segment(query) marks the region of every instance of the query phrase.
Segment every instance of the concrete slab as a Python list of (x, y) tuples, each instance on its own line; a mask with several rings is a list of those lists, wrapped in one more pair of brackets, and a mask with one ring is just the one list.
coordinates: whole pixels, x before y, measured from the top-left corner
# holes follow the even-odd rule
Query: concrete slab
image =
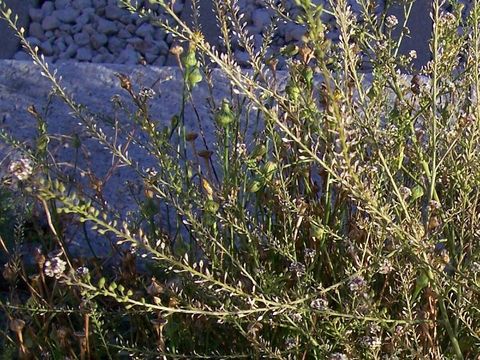
[[(20, 49), (20, 42), (13, 31), (3, 19), (0, 19), (0, 59), (8, 59), (13, 58), (14, 54)], [(13, 13), (18, 15), (18, 21), (17, 23), (19, 27), (24, 27), (28, 32), (29, 18), (29, 8), (38, 6), (39, 0), (4, 0), (5, 4), (13, 11)]]

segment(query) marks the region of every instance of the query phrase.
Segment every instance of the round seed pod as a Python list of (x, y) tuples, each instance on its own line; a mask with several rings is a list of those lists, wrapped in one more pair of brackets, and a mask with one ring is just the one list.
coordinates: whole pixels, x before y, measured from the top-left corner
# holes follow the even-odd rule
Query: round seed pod
[(187, 79), (188, 81), (189, 86), (192, 87), (194, 86), (198, 83), (202, 81), (202, 75), (199, 69), (198, 68), (194, 68), (189, 74)]
[(234, 119), (234, 115), (227, 100), (223, 100), (220, 111), (216, 114), (215, 119), (218, 125), (222, 127), (225, 127), (229, 125)]
[(189, 50), (185, 55), (182, 60), (185, 67), (189, 68), (190, 67), (195, 67), (197, 64), (197, 60), (194, 51)]

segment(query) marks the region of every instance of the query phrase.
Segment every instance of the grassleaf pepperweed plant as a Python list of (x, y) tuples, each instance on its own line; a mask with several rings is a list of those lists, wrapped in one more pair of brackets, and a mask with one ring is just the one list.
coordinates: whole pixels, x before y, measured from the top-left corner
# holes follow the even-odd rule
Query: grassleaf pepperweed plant
[[(117, 74), (123, 97), (112, 97), (112, 104), (134, 127), (113, 125), (114, 135), (101, 127), (105, 121), (71, 96), (37, 48), (31, 46), (5, 3), (0, 0), (0, 14), (17, 33), (27, 51), (52, 86), (52, 93), (64, 102), (91, 138), (100, 143), (113, 159), (108, 176), (128, 166), (141, 185), (136, 210), (123, 214), (103, 201), (104, 182), (90, 174), (90, 181), (71, 181), (51, 154), (56, 135), (48, 133), (48, 123), (34, 107), (28, 109), (37, 121), (37, 135), (29, 148), (4, 131), (0, 137), (12, 150), (2, 161), (1, 209), (12, 218), (11, 225), (0, 215), (0, 232), (3, 264), (1, 353), (3, 357), (68, 359), (163, 358), (390, 359), (476, 359), (480, 354), (480, 189), (480, 124), (480, 4), (475, 0), (467, 15), (457, 2), (432, 1), (433, 34), (430, 41), (431, 61), (419, 71), (411, 67), (416, 52), (398, 53), (406, 29), (395, 39), (392, 31), (407, 24), (384, 12), (374, 15), (375, 1), (357, 0), (362, 12), (354, 14), (345, 0), (328, 1), (322, 6), (307, 0), (295, 0), (297, 16), (293, 17), (280, 0), (263, 2), (276, 18), (305, 26), (303, 40), (285, 46), (278, 52), (270, 51), (277, 24), (265, 29), (260, 48), (253, 42), (236, 0), (213, 1), (223, 45), (216, 49), (206, 41), (197, 20), (190, 27), (174, 13), (171, 2), (155, 0), (174, 22), (125, 0), (118, 3), (175, 37), (171, 51), (182, 75), (181, 106), (170, 120), (150, 112), (150, 104), (156, 101), (152, 88), (139, 88), (129, 74)], [(87, 245), (99, 238), (111, 239), (115, 252), (108, 258), (93, 252), (80, 258), (66, 241), (69, 227), (83, 227)], [(211, 117), (193, 122), (197, 106), (194, 94), (203, 85)], [(321, 14), (331, 14), (341, 36), (333, 43)], [(239, 67), (231, 44), (238, 44), (248, 55), (248, 68)], [(228, 81), (228, 90), (221, 99), (214, 95), (218, 73)], [(407, 20), (414, 1), (402, 1)], [(143, 149), (142, 164), (129, 149)], [(21, 256), (21, 249), (30, 244), (30, 257)], [(193, 11), (198, 19), (198, 1), (192, 1)], [(12, 206), (15, 198), (23, 205)]]

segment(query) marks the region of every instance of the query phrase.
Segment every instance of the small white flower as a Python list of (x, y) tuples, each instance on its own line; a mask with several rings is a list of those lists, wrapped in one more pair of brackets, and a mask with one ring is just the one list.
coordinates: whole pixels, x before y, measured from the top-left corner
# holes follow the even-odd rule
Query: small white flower
[(378, 273), (385, 275), (389, 273), (393, 270), (393, 267), (389, 259), (384, 259), (378, 270)]
[(46, 275), (50, 277), (54, 277), (58, 279), (62, 276), (65, 271), (66, 267), (66, 263), (65, 261), (61, 259), (59, 255), (54, 255), (56, 256), (49, 257), (49, 259), (45, 261), (44, 267), (44, 271)]
[(394, 15), (389, 15), (386, 19), (386, 26), (390, 28), (392, 28), (398, 25), (398, 20), (396, 16)]
[(29, 178), (33, 171), (33, 165), (32, 161), (28, 158), (17, 155), (11, 161), (9, 165), (8, 170), (11, 176), (17, 180), (23, 181)]
[(416, 59), (417, 57), (417, 52), (414, 50), (410, 50), (409, 55), (410, 58), (412, 59)]
[(338, 353), (338, 352), (330, 355), (329, 360), (348, 360), (348, 356), (342, 353)]
[(312, 309), (320, 311), (324, 311), (328, 309), (328, 302), (326, 299), (322, 298), (318, 298), (311, 301), (310, 306)]

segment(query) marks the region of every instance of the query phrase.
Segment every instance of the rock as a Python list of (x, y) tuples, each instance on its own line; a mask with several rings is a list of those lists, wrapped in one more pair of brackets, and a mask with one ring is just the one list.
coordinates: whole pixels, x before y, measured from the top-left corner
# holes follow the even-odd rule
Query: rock
[(53, 50), (52, 44), (51, 41), (45, 41), (41, 43), (40, 47), (42, 51), (43, 55), (48, 56), (52, 55), (54, 51)]
[(269, 12), (265, 9), (261, 8), (256, 10), (252, 13), (252, 22), (255, 27), (259, 29), (263, 29), (271, 23), (271, 18)]
[(75, 23), (79, 15), (79, 11), (69, 8), (65, 9), (63, 9), (54, 11), (53, 14), (55, 16), (62, 22), (65, 23)]
[(62, 55), (66, 56), (63, 58), (72, 58), (76, 56), (77, 51), (79, 47), (75, 43), (71, 43), (73, 44), (70, 44)]
[(54, 16), (53, 15), (49, 15), (44, 18), (42, 22), (42, 28), (46, 31), (56, 29), (60, 24), (59, 20)]
[(101, 54), (98, 54), (94, 56), (91, 60), (92, 63), (103, 63), (105, 59), (105, 56)]
[(31, 21), (36, 22), (41, 22), (43, 18), (43, 13), (41, 9), (34, 8), (30, 8), (29, 10), (29, 14)]
[(52, 14), (55, 8), (55, 6), (53, 2), (51, 1), (46, 1), (42, 4), (41, 8), (43, 16), (48, 16)]
[(90, 61), (92, 58), (92, 53), (90, 49), (86, 47), (82, 47), (78, 49), (76, 55), (76, 59), (80, 61)]
[(93, 49), (97, 50), (103, 46), (108, 43), (108, 37), (105, 35), (100, 33), (96, 33), (90, 36), (90, 43)]
[(166, 62), (166, 57), (164, 56), (159, 56), (154, 62), (152, 65), (159, 66), (164, 66)]
[(123, 40), (115, 37), (111, 37), (108, 41), (108, 50), (112, 53), (120, 53), (125, 46), (126, 44), (127, 43)]
[(180, 1), (175, 1), (173, 4), (173, 10), (175, 14), (179, 14), (183, 11), (184, 5), (184, 3)]
[(55, 0), (55, 8), (58, 9), (64, 9), (70, 6), (71, 0)]
[(74, 40), (72, 36), (70, 35), (66, 35), (65, 37), (64, 35), (64, 40), (67, 46), (68, 46), (74, 43)]
[(135, 50), (143, 54), (147, 52), (147, 51), (152, 45), (143, 39), (141, 38), (136, 37), (134, 38), (128, 39), (126, 40), (128, 44), (131, 44)]
[(108, 20), (103, 19), (99, 19), (97, 30), (102, 33), (106, 35), (112, 35), (118, 32), (118, 29), (116, 23)]
[(111, 20), (116, 20), (121, 18), (125, 11), (119, 8), (118, 6), (114, 5), (109, 5), (105, 7), (105, 18)]
[(59, 50), (59, 52), (65, 52), (65, 51), (67, 48), (67, 46), (65, 42), (63, 37), (59, 37), (61, 38), (57, 38), (54, 42), (55, 48)]
[(80, 46), (84, 46), (90, 43), (90, 39), (89, 35), (85, 32), (82, 32), (75, 34), (74, 37), (73, 36), (75, 43)]
[(107, 4), (106, 0), (93, 0), (92, 3), (93, 1), (93, 6), (97, 8), (101, 7), (105, 7)]
[(292, 41), (301, 41), (306, 31), (304, 26), (296, 24), (291, 23), (285, 26), (285, 32), (284, 39), (285, 37), (285, 42), (288, 43)]
[(251, 59), (246, 51), (236, 50), (235, 49), (234, 55), (235, 53), (235, 58), (239, 64), (243, 66), (248, 64), (248, 61)]
[(34, 37), (30, 36), (26, 38), (26, 40), (30, 45), (30, 46), (34, 47), (36, 46), (40, 47), (42, 41)]
[(45, 39), (45, 35), (42, 27), (40, 23), (36, 22), (31, 22), (29, 28), (29, 35), (37, 38), (38, 39), (43, 40)]
[(137, 64), (140, 57), (138, 53), (134, 50), (132, 46), (129, 44), (128, 46), (121, 51), (119, 56), (117, 60), (118, 60), (119, 63), (125, 64), (129, 64), (134, 65), (132, 64)]
[(160, 28), (156, 28), (154, 34), (154, 39), (158, 41), (163, 41), (165, 39), (166, 35), (165, 31), (164, 30)]
[(132, 34), (125, 29), (126, 28), (121, 28), (118, 33), (117, 36), (118, 38), (125, 39), (131, 38)]
[(134, 24), (130, 24), (128, 25), (127, 25), (125, 29), (130, 33), (132, 34), (135, 33), (135, 32), (137, 28)]
[(146, 37), (148, 35), (152, 34), (154, 31), (154, 29), (152, 25), (148, 23), (143, 23), (135, 32), (135, 34), (142, 37)]
[(14, 59), (17, 60), (25, 61), (32, 60), (29, 54), (28, 54), (23, 51), (19, 51), (14, 54)]
[(159, 53), (163, 55), (168, 55), (170, 49), (167, 43), (168, 42), (162, 41), (158, 42), (156, 44), (159, 48)]
[(153, 64), (158, 57), (158, 55), (148, 52), (144, 54), (144, 57), (148, 64)]
[(119, 20), (120, 20), (120, 22), (126, 25), (131, 24), (133, 20), (131, 16), (130, 17), (130, 13), (124, 12), (123, 16), (122, 14), (121, 16)]
[(45, 37), (48, 39), (52, 38), (54, 36), (54, 32), (50, 30), (45, 32)]
[(71, 24), (66, 24), (62, 23), (61, 25), (60, 23), (59, 29), (63, 31), (63, 32), (70, 33), (72, 28)]
[(92, 3), (91, 0), (73, 0), (72, 3), (72, 5), (75, 9), (80, 10), (84, 9), (85, 8), (92, 7)]

